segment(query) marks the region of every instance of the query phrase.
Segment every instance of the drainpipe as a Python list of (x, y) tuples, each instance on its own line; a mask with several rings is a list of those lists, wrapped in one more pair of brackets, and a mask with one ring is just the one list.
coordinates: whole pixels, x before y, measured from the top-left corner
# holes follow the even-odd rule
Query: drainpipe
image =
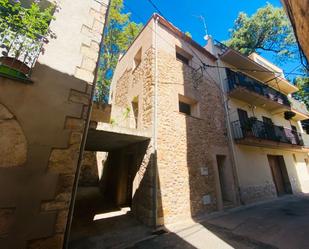
[(153, 113), (153, 138), (152, 136), (153, 142), (153, 158), (152, 162), (153, 174), (153, 186), (154, 184), (153, 191), (153, 223), (155, 230), (157, 227), (157, 192), (158, 181), (157, 168), (157, 111), (158, 95), (157, 90), (158, 92), (158, 57), (157, 38), (157, 34), (158, 18), (159, 18), (156, 14), (155, 19), (155, 27), (154, 31), (155, 35), (155, 58), (154, 87), (154, 91), (153, 104), (154, 108)]
[(104, 36), (107, 24), (110, 7), (111, 0), (108, 0), (107, 8), (106, 11), (104, 27), (102, 36), (101, 38), (99, 51), (97, 59), (96, 67), (94, 73), (94, 79), (93, 81), (91, 94), (88, 105), (89, 107), (87, 113), (86, 121), (83, 133), (79, 154), (77, 166), (72, 190), (72, 194), (68, 215), (66, 229), (64, 237), (63, 249), (68, 249), (69, 240), (71, 229), (76, 198), (78, 187), (78, 185), (81, 169), (83, 159), (83, 155), (85, 148), (88, 132), (90, 121), (93, 103), (93, 98), (95, 93), (96, 85), (98, 77), (99, 66), (100, 56), (100, 52), (102, 51), (104, 43)]
[(235, 182), (236, 191), (237, 193), (236, 198), (236, 202), (239, 203), (237, 204), (242, 203), (241, 198), (239, 186), (239, 182), (237, 170), (237, 158), (235, 150), (233, 138), (232, 134), (232, 130), (230, 120), (229, 114), (228, 105), (227, 99), (225, 95), (224, 84), (221, 74), (218, 61), (216, 61), (217, 68), (220, 82), (221, 93), (223, 97), (224, 103), (224, 108), (226, 121), (227, 127), (227, 133), (229, 144), (230, 150), (232, 153), (232, 160), (233, 174)]

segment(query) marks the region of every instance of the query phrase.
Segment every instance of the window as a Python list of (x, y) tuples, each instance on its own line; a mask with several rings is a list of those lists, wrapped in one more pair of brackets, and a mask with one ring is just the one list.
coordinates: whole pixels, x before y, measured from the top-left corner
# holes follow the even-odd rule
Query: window
[(191, 115), (191, 108), (190, 104), (189, 104), (179, 101), (179, 112), (186, 113), (184, 114)]
[(134, 57), (134, 65), (133, 70), (135, 70), (140, 64), (142, 60), (142, 48), (140, 48)]
[(181, 48), (177, 46), (176, 47), (176, 59), (187, 65), (189, 65), (192, 58), (192, 55), (191, 55)]
[(249, 121), (247, 120), (249, 120), (247, 111), (246, 111), (242, 109), (238, 108), (237, 110), (239, 118), (240, 124), (243, 125)]
[(134, 118), (134, 128), (138, 128), (138, 121), (139, 111), (138, 104), (139, 106), (138, 101), (138, 96), (136, 96), (131, 103), (132, 103), (132, 106)]
[(185, 64), (189, 65), (189, 59), (184, 56), (181, 54), (177, 52), (176, 51), (176, 56), (177, 60), (178, 60), (184, 63)]
[(199, 117), (199, 106), (197, 101), (182, 95), (179, 95), (179, 99), (178, 103), (179, 111), (180, 113), (184, 113), (184, 114), (196, 117)]

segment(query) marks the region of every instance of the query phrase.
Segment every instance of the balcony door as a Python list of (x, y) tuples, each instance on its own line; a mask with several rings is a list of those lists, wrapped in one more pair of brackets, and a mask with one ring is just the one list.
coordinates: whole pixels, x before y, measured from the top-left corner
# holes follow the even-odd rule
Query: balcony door
[(276, 140), (275, 137), (275, 131), (273, 123), (271, 119), (267, 117), (263, 117), (265, 116), (262, 117), (265, 130), (266, 139), (269, 139)]
[(276, 188), (277, 194), (279, 196), (292, 193), (290, 181), (288, 175), (284, 161), (284, 160), (283, 156), (267, 155), (274, 183)]

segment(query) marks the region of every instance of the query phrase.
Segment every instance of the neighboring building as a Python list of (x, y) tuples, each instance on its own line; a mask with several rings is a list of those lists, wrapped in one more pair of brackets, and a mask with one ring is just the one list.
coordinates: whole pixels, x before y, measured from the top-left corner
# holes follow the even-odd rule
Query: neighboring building
[(308, 135), (303, 132), (300, 122), (309, 118), (309, 113), (304, 104), (292, 98), (291, 94), (298, 91), (297, 87), (290, 83), (285, 77), (282, 70), (262, 57), (254, 53), (247, 57), (242, 55), (238, 52), (219, 43), (214, 44), (211, 39), (205, 48), (212, 52), (218, 57), (221, 79), (227, 96), (229, 123), (233, 138), (232, 143), (236, 166), (241, 200), (245, 204), (291, 193), (309, 193), (309, 187), (309, 144)]
[(282, 70), (255, 53), (247, 57), (219, 43), (214, 44), (211, 37), (204, 49), (159, 15), (154, 14), (128, 50), (119, 60), (111, 85), (111, 123), (115, 126), (119, 126), (138, 131), (147, 131), (151, 139), (145, 155), (135, 169), (132, 186), (132, 209), (134, 216), (145, 222), (154, 219), (157, 224), (169, 223), (234, 206), (270, 199), (284, 194), (309, 192), (309, 139), (303, 131), (299, 121), (309, 118), (309, 114), (304, 104), (293, 99), (290, 95), (299, 89), (286, 80)]
[[(100, 44), (108, 5), (108, 1), (82, 0), (61, 0), (59, 4), (59, 9), (54, 13), (55, 19), (50, 22), (50, 29), (55, 35), (45, 44), (41, 35), (36, 38), (27, 38), (13, 29), (1, 30), (0, 99), (0, 247), (4, 249), (58, 249), (63, 248), (63, 240), (67, 225), (67, 219), (78, 160), (82, 138), (85, 134), (85, 122), (89, 108)], [(5, 41), (11, 42), (8, 51), (3, 51)], [(49, 1), (41, 1), (42, 6), (50, 5)], [(32, 1), (20, 1), (26, 5)], [(41, 53), (41, 45), (45, 50)]]
[(309, 60), (309, 42), (308, 44), (309, 36), (309, 2), (306, 0), (281, 0), (282, 3), (290, 20), (299, 44), (301, 47), (307, 59), (307, 64)]
[(114, 125), (140, 130), (149, 131), (151, 135), (151, 141), (133, 180), (132, 203), (132, 210), (137, 218), (147, 222), (155, 219), (157, 224), (177, 222), (187, 218), (191, 218), (238, 204), (237, 190), (228, 140), (222, 93), (217, 70), (211, 71), (207, 74), (201, 70), (202, 62), (215, 66), (217, 58), (184, 34), (163, 18), (155, 13), (128, 50), (119, 60), (111, 85), (111, 120)]

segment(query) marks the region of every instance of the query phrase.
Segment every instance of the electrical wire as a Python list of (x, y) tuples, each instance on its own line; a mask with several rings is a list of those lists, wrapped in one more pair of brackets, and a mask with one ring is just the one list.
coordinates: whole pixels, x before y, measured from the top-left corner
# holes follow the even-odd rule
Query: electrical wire
[[(279, 72), (268, 70), (269, 71), (263, 70), (243, 69), (245, 68), (240, 69), (236, 68), (228, 67), (217, 66), (206, 64), (191, 47), (192, 46), (188, 46), (192, 52), (200, 62), (201, 63), (195, 62), (192, 58), (191, 62), (199, 67), (197, 70), (201, 68), (204, 72), (206, 72), (208, 76), (212, 79), (213, 84), (220, 89), (220, 91), (225, 95), (223, 96), (227, 96), (227, 100), (225, 101), (229, 101), (229, 99), (228, 94), (221, 89), (216, 82), (212, 77), (208, 71), (207, 72), (206, 68), (220, 68), (233, 70), (242, 71), (266, 72), (269, 73), (277, 73)], [(175, 49), (175, 44), (172, 44), (168, 41), (151, 27), (147, 26), (149, 28), (154, 32), (163, 40), (174, 49)], [(266, 81), (260, 83), (264, 83), (266, 86), (270, 87), (268, 83), (271, 81), (276, 80), (277, 85), (278, 84), (277, 79), (282, 75), (278, 75)], [(148, 1), (156, 10), (161, 16), (167, 20), (157, 6), (153, 4), (152, 0), (148, 0)], [(144, 22), (144, 21), (131, 7), (126, 4), (124, 4), (131, 12), (135, 14), (140, 21)], [(300, 65), (298, 65), (298, 66), (288, 73), (285, 75), (289, 75), (293, 73)], [(238, 111), (236, 110), (235, 110), (231, 112), (229, 111), (230, 115)], [(244, 104), (243, 107), (247, 106), (249, 104)], [(260, 97), (256, 97), (255, 100), (256, 100)]]

